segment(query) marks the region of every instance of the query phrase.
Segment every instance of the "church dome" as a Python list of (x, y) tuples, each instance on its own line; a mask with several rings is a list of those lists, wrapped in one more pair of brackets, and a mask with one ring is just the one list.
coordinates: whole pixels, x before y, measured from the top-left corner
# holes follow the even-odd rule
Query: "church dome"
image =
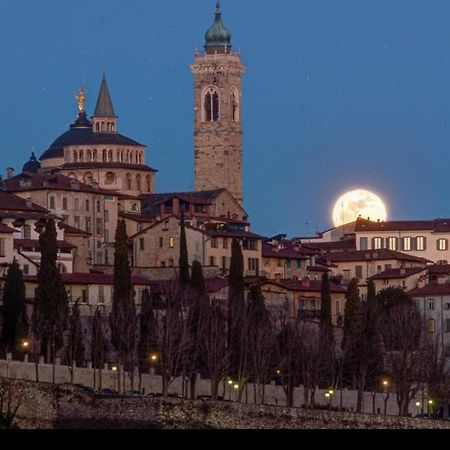
[(36, 158), (34, 152), (31, 155), (30, 160), (26, 163), (24, 165), (22, 169), (22, 172), (30, 174), (36, 174), (41, 167), (41, 165), (37, 159)]
[(211, 28), (206, 32), (205, 37), (205, 48), (225, 46), (231, 46), (231, 33), (224, 25), (221, 18), (221, 14), (220, 3), (217, 1), (215, 17), (215, 21)]

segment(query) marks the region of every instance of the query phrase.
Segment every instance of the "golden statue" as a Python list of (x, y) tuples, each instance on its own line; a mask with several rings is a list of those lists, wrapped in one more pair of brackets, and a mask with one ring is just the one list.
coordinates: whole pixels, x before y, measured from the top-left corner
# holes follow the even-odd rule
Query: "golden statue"
[(78, 100), (78, 105), (79, 113), (81, 113), (85, 112), (86, 95), (86, 91), (84, 88), (80, 88), (79, 93), (75, 98)]

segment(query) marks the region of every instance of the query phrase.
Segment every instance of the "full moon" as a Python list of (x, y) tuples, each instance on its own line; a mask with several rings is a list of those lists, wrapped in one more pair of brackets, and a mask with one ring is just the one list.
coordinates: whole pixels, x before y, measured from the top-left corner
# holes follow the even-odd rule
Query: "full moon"
[(369, 191), (361, 189), (348, 192), (337, 200), (333, 212), (333, 220), (336, 227), (356, 221), (359, 216), (366, 219), (369, 218), (373, 221), (387, 221), (387, 211), (385, 205), (379, 196)]

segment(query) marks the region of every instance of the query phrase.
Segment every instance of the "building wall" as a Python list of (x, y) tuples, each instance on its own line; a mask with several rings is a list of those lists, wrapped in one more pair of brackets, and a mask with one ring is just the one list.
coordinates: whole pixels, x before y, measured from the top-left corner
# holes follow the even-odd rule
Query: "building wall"
[[(377, 231), (371, 232), (356, 232), (356, 245), (358, 250), (364, 250), (361, 247), (361, 238), (367, 238), (368, 245), (368, 249), (371, 250), (373, 246), (372, 238), (383, 238), (384, 242), (383, 248), (389, 248), (385, 241), (389, 238), (398, 238), (398, 246), (397, 251), (409, 254), (415, 256), (428, 259), (435, 262), (442, 261), (444, 260), (450, 262), (450, 234), (446, 233), (433, 232), (430, 230), (428, 231), (420, 231), (406, 232), (402, 231), (392, 232), (381, 232)], [(408, 237), (413, 238), (422, 237), (426, 238), (426, 246), (424, 250), (404, 250), (401, 246), (401, 239), (404, 237)], [(447, 250), (437, 250), (437, 243), (439, 239), (444, 239), (448, 241)]]
[(377, 293), (384, 289), (391, 287), (397, 288), (401, 288), (407, 291), (409, 291), (417, 287), (420, 277), (428, 273), (425, 268), (423, 271), (408, 277), (403, 277), (392, 279), (382, 280), (376, 279), (378, 280), (373, 280), (375, 287)]

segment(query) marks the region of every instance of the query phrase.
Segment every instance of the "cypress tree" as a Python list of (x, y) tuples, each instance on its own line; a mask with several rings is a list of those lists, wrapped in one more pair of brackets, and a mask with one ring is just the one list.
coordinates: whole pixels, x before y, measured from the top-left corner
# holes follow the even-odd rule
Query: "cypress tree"
[(229, 276), (228, 309), (228, 350), (230, 358), (230, 375), (239, 377), (241, 369), (241, 361), (243, 354), (242, 332), (244, 324), (245, 302), (244, 265), (241, 245), (239, 239), (233, 238), (232, 247), (232, 252)]
[(32, 320), (34, 334), (41, 340), (41, 351), (46, 351), (48, 360), (55, 362), (56, 352), (63, 347), (63, 336), (67, 326), (67, 321), (69, 313), (68, 298), (67, 293), (56, 264), (57, 258), (57, 234), (54, 220), (50, 219), (46, 223), (44, 231), (40, 235), (39, 239), (41, 255), (41, 259), (38, 274), (38, 285), (36, 291), (35, 302)]
[(191, 287), (194, 293), (198, 296), (204, 296), (206, 293), (206, 289), (202, 266), (200, 262), (196, 260), (193, 262), (192, 266), (191, 283)]
[(127, 368), (133, 375), (134, 371), (136, 345), (136, 338), (137, 320), (133, 288), (131, 280), (131, 272), (128, 251), (128, 238), (126, 230), (126, 225), (124, 220), (119, 220), (115, 235), (115, 250), (113, 294), (112, 310), (110, 316), (111, 338), (112, 343), (118, 354), (119, 362), (123, 365), (127, 362)]
[(11, 352), (18, 349), (20, 340), (25, 339), (28, 334), (28, 320), (26, 311), (25, 292), (25, 286), (22, 272), (15, 258), (8, 269), (4, 287), (3, 304), (3, 320), (1, 340), (6, 352)]
[(184, 214), (183, 212), (181, 216), (180, 229), (180, 246), (179, 269), (179, 275), (180, 285), (184, 288), (188, 286), (190, 281), (188, 253), (187, 246), (186, 231)]
[(84, 362), (84, 356), (85, 348), (83, 342), (83, 332), (79, 304), (77, 300), (72, 307), (71, 313), (69, 319), (69, 329), (66, 347), (66, 357), (67, 363), (70, 369), (71, 377), (71, 381), (73, 384), (74, 370), (74, 364), (81, 366)]
[(101, 309), (98, 307), (95, 312), (92, 324), (91, 353), (91, 358), (93, 370), (94, 380), (94, 389), (96, 386), (96, 371), (99, 370), (99, 390), (102, 386), (102, 370), (105, 363), (105, 357), (107, 350), (107, 343), (106, 334), (104, 329)]
[(320, 324), (319, 343), (320, 362), (319, 371), (319, 381), (324, 388), (328, 388), (334, 384), (335, 349), (335, 344), (331, 310), (331, 299), (329, 277), (327, 271), (322, 275), (321, 298)]

